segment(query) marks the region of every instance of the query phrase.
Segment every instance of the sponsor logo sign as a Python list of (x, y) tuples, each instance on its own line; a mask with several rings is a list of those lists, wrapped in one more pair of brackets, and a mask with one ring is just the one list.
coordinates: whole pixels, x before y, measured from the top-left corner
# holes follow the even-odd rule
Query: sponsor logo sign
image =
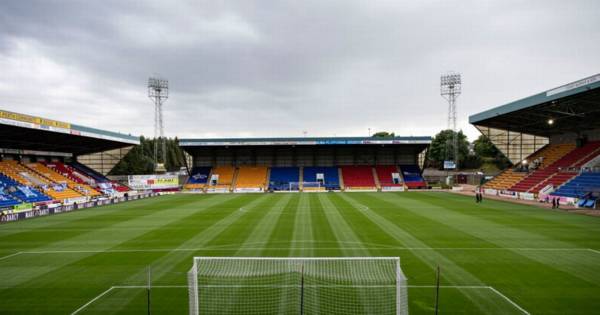
[(179, 179), (177, 175), (132, 175), (128, 177), (128, 185), (132, 188), (136, 190), (143, 190), (162, 189), (177, 188), (179, 185)]
[(596, 82), (600, 81), (600, 74), (596, 74), (596, 75), (574, 82), (570, 83), (554, 89), (550, 90), (546, 92), (546, 96), (550, 96), (568, 91)]
[(532, 201), (535, 200), (534, 194), (532, 193), (521, 192), (520, 194), (519, 192), (519, 199)]
[(518, 194), (516, 192), (503, 190), (504, 191), (500, 191), (498, 195), (502, 197), (517, 199), (518, 198)]
[(497, 195), (498, 193), (499, 192), (495, 189), (486, 188), (485, 190), (484, 188), (484, 193), (488, 195)]

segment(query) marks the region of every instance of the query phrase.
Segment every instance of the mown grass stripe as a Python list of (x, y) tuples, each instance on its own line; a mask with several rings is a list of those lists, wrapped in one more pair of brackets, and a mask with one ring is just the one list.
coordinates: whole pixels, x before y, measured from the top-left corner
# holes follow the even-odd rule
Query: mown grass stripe
[(314, 252), (311, 248), (307, 248), (301, 240), (309, 240), (313, 239), (313, 233), (312, 229), (310, 201), (308, 194), (300, 194), (299, 201), (297, 208), (293, 228), (293, 234), (289, 256), (296, 257), (306, 257), (313, 256)]
[[(355, 256), (370, 256), (369, 250), (360, 241), (360, 240), (346, 221), (340, 210), (334, 204), (328, 194), (318, 194), (319, 200), (322, 206), (325, 216), (331, 227), (337, 240), (344, 240), (357, 243), (358, 246), (351, 249), (341, 246), (342, 253), (346, 256), (350, 257)], [(362, 288), (358, 288), (355, 290), (350, 291), (352, 295), (356, 295), (356, 299), (360, 301), (360, 306), (362, 307), (365, 314), (370, 314), (377, 313), (376, 309), (371, 308), (373, 305), (367, 300), (369, 297), (369, 291)], [(353, 266), (347, 267), (350, 274), (360, 277), (363, 271)], [(351, 282), (355, 283), (355, 278), (351, 278)], [(352, 300), (352, 296), (347, 299)]]
[[(249, 196), (249, 202), (242, 207), (246, 210), (231, 210), (226, 216), (215, 222), (205, 229), (200, 230), (193, 236), (180, 244), (179, 248), (201, 247), (209, 243), (220, 236), (224, 232), (229, 229), (239, 220), (252, 214), (252, 212), (265, 206), (271, 200), (271, 196), (262, 194), (255, 198)], [(178, 251), (170, 251), (151, 262), (153, 281), (156, 285), (162, 283), (162, 279), (167, 277), (172, 278), (174, 268), (179, 265), (187, 266), (186, 271), (191, 268), (195, 254), (194, 252)], [(124, 281), (124, 284), (144, 284), (138, 282), (145, 279), (146, 270), (142, 269)], [(132, 294), (125, 295), (119, 295), (120, 304), (114, 307), (116, 311), (127, 307), (127, 301), (132, 301), (137, 296)], [(187, 283), (186, 273), (176, 273), (180, 283)]]
[[(23, 268), (23, 255), (18, 259), (0, 261), (0, 264), (6, 272), (0, 273), (0, 282), (3, 288), (7, 289), (15, 286), (24, 285), (28, 282), (35, 286), (45, 276), (55, 279), (57, 275), (56, 270), (67, 266), (95, 254), (91, 253), (80, 253), (79, 255), (67, 257), (59, 261), (55, 261), (51, 264), (42, 266), (25, 274), (22, 274), (17, 278), (11, 276), (11, 272), (15, 272)], [(45, 246), (33, 249), (37, 251), (68, 250), (76, 245), (83, 244), (87, 244), (89, 249), (98, 250), (105, 250), (127, 241), (135, 237), (144, 233), (144, 231), (138, 230), (134, 230), (117, 234), (106, 234), (106, 231), (101, 228), (91, 232), (82, 234), (68, 239), (50, 243)], [(111, 222), (111, 225), (117, 225), (125, 227), (139, 224), (139, 222), (151, 219), (157, 219), (164, 225), (178, 218), (173, 216), (166, 216), (162, 213), (169, 210), (174, 211), (177, 207), (170, 209), (168, 208), (147, 212), (145, 216), (133, 217), (122, 222)], [(230, 198), (202, 199), (202, 200), (183, 203), (180, 207), (185, 207), (194, 204), (205, 206), (222, 202)], [(190, 211), (191, 212), (183, 214), (185, 216), (194, 213)]]
[[(540, 247), (563, 248), (574, 247), (574, 244), (555, 239), (517, 227), (497, 223), (487, 217), (464, 214), (461, 207), (451, 208), (441, 207), (439, 194), (423, 200), (410, 199), (416, 204), (427, 204), (432, 208), (419, 210), (419, 214), (423, 216), (455, 228), (461, 228), (464, 232), (503, 248), (522, 247)], [(526, 251), (514, 251), (518, 254), (540, 263), (568, 273), (594, 285), (600, 284), (600, 257), (585, 253), (566, 255), (554, 255), (550, 253)], [(398, 195), (387, 195), (379, 197), (397, 199)], [(463, 227), (465, 220), (469, 220), (470, 224), (467, 228)], [(442, 218), (438, 213), (442, 210), (446, 211)], [(486, 208), (480, 208), (479, 211), (486, 212)]]
[[(424, 251), (412, 252), (433, 270), (440, 265), (446, 271), (443, 276), (451, 285), (459, 285), (463, 283), (468, 283), (472, 285), (478, 285), (485, 286), (485, 283), (468, 271), (459, 266), (443, 254), (437, 251)], [(397, 239), (401, 240), (407, 247), (427, 247), (426, 243), (423, 242), (401, 228), (380, 214), (376, 207), (372, 207), (369, 211), (359, 211), (366, 219), (370, 220), (381, 227), (382, 231)], [(503, 310), (503, 305), (493, 305), (497, 309), (491, 310), (486, 308), (489, 304), (484, 305), (481, 301), (485, 300), (486, 296), (479, 291), (461, 291), (461, 293), (469, 298), (479, 308), (482, 313), (501, 313)], [(341, 196), (355, 205), (355, 209), (367, 207), (354, 200), (349, 193)]]

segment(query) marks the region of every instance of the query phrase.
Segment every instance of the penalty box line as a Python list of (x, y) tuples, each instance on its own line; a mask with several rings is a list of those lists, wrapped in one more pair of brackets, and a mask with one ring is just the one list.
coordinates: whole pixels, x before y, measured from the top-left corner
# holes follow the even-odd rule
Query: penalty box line
[[(291, 246), (289, 247), (257, 247), (215, 248), (211, 247), (197, 248), (177, 248), (171, 249), (167, 248), (157, 249), (125, 249), (91, 250), (56, 250), (34, 251), (20, 251), (15, 253), (0, 257), (0, 261), (21, 255), (52, 254), (66, 254), (89, 253), (129, 253), (170, 252), (182, 252), (205, 251), (238, 251), (239, 249), (254, 250), (280, 250), (301, 249), (322, 250), (345, 249), (365, 249), (364, 247), (297, 247)], [(505, 251), (509, 250), (516, 251), (588, 251), (596, 254), (600, 254), (600, 250), (589, 248), (527, 248), (477, 247), (459, 247), (457, 248), (447, 247), (368, 247), (366, 249), (382, 250), (406, 250), (411, 251), (416, 250), (467, 251)]]
[[(442, 285), (438, 288), (445, 289), (451, 288), (454, 289), (486, 289), (491, 291), (495, 294), (499, 296), (521, 312), (526, 315), (531, 315), (528, 311), (506, 296), (492, 286), (466, 285), (464, 286)], [(77, 314), (110, 292), (116, 289), (145, 289), (149, 286), (137, 285), (132, 285), (128, 286), (112, 286), (89, 301), (70, 314), (73, 315)], [(188, 288), (188, 285), (154, 285), (150, 288), (163, 288), (167, 289), (178, 288)], [(436, 285), (408, 285), (400, 287), (409, 288), (436, 288)], [(297, 287), (297, 285), (258, 285), (253, 287)], [(235, 286), (227, 285), (210, 285), (206, 286), (200, 286), (205, 288), (210, 287), (248, 287), (248, 285)], [(394, 285), (382, 285), (378, 286), (368, 285), (363, 286), (359, 285), (355, 285), (354, 287), (365, 287), (369, 288), (376, 287), (397, 287)], [(322, 285), (314, 285), (318, 287), (322, 287)], [(348, 286), (340, 286), (344, 288)]]

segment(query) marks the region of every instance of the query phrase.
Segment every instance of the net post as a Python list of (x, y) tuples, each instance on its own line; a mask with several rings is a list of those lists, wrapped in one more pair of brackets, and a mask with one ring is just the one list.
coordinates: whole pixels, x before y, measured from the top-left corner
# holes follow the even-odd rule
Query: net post
[(408, 290), (407, 286), (406, 279), (402, 271), (400, 263), (400, 259), (398, 256), (396, 259), (396, 315), (408, 315), (408, 303), (407, 290)]
[(300, 315), (303, 315), (304, 313), (304, 263), (302, 263), (301, 266), (301, 284), (300, 309)]
[(147, 273), (147, 314), (150, 315), (151, 315), (151, 266), (148, 266)]
[(440, 269), (439, 264), (436, 269), (436, 286), (435, 305), (435, 313), (436, 315), (438, 314), (439, 306), (439, 297), (440, 279)]
[(198, 280), (198, 261), (196, 257), (194, 257), (193, 265), (191, 269), (188, 273), (188, 283), (189, 305), (189, 315), (198, 315), (199, 313)]

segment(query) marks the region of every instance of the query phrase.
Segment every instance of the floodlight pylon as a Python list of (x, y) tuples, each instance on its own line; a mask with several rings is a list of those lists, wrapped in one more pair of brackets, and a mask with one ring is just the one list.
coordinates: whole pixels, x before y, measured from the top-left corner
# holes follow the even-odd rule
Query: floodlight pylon
[(168, 80), (156, 77), (150, 77), (148, 80), (148, 97), (153, 101), (155, 109), (154, 122), (154, 157), (155, 169), (157, 169), (159, 165), (158, 148), (160, 144), (161, 150), (162, 164), (166, 163), (166, 142), (164, 136), (163, 111), (162, 107), (167, 98), (168, 98), (169, 92)]
[[(458, 152), (458, 141), (457, 118), (456, 100), (461, 93), (462, 87), (462, 83), (461, 74), (452, 72), (442, 75), (440, 81), (440, 95), (448, 101), (448, 129), (453, 131), (452, 144), (453, 150), (451, 150), (452, 154), (452, 159), (458, 168), (459, 157)], [(449, 159), (450, 150), (446, 149), (446, 158)]]

